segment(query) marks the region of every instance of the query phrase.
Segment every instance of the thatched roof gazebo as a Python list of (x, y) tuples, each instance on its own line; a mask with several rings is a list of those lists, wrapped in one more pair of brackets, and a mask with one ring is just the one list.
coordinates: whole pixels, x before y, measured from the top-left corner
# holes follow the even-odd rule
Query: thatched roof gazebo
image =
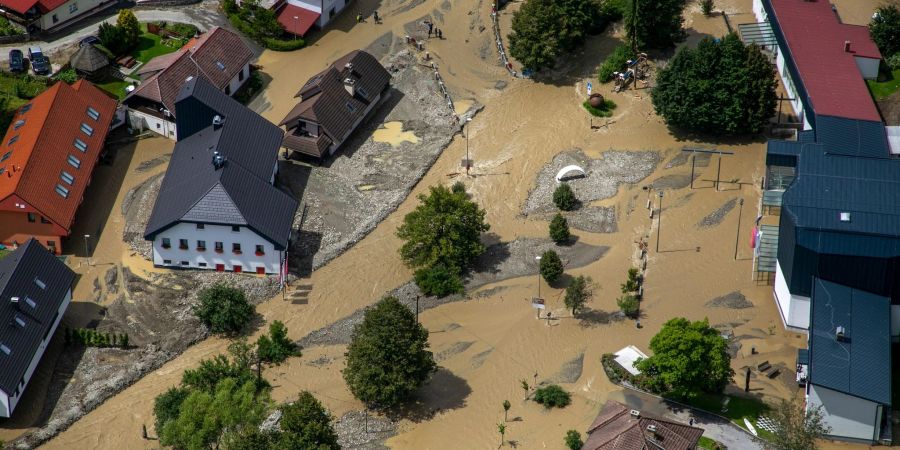
[(79, 73), (89, 78), (97, 76), (101, 76), (110, 63), (108, 57), (100, 50), (93, 45), (84, 45), (71, 57), (70, 62), (71, 66)]

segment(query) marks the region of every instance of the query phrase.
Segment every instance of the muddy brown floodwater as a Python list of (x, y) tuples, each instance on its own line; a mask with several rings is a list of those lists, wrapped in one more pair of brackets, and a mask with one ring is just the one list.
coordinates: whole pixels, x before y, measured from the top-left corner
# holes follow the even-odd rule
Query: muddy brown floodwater
[[(457, 176), (467, 141), (458, 135), (401, 206), (361, 241), (294, 287), (308, 290), (308, 302), (296, 303), (275, 297), (257, 308), (266, 321), (284, 320), (294, 340), (343, 318), (411, 279), (396, 253), (400, 243), (394, 233), (403, 216), (416, 205), (415, 195), (434, 185), (462, 181), (477, 202), (486, 209), (493, 241), (511, 242), (519, 238), (546, 238), (547, 220), (520, 214), (539, 174), (560, 152), (580, 148), (586, 158), (601, 159), (607, 150), (656, 152), (661, 162), (636, 183), (620, 183), (611, 197), (603, 196), (585, 206), (614, 209), (616, 227), (602, 234), (575, 230), (579, 243), (608, 248), (603, 257), (568, 274), (591, 276), (595, 285), (587, 314), (574, 319), (561, 303), (562, 286), (541, 286), (554, 321), (536, 320), (529, 299), (536, 294), (537, 277), (527, 276), (491, 283), (469, 294), (470, 300), (445, 304), (422, 312), (421, 321), (430, 331), (431, 348), (440, 356), (441, 369), (419, 394), (415, 406), (386, 444), (393, 448), (492, 448), (497, 442), (496, 423), (503, 419), (503, 400), (512, 402), (506, 437), (522, 448), (560, 448), (566, 429), (585, 430), (609, 394), (619, 389), (607, 380), (600, 365), (601, 355), (632, 343), (646, 351), (652, 334), (673, 316), (703, 319), (735, 335), (735, 370), (766, 360), (789, 368), (804, 337), (783, 331), (768, 285), (751, 280), (751, 253), (745, 238), (757, 215), (765, 148), (764, 139), (699, 143), (685, 136), (673, 136), (653, 111), (647, 89), (615, 94), (594, 79), (594, 88), (617, 103), (614, 117), (593, 123), (580, 104), (598, 63), (622, 38), (608, 33), (590, 39), (550, 83), (512, 78), (498, 65), (489, 23), (490, 2), (482, 0), (357, 1), (363, 12), (377, 8), (384, 22), (355, 24), (353, 14), (345, 13), (306, 49), (290, 53), (263, 53), (260, 62), (273, 79), (264, 93), (265, 117), (276, 122), (292, 107), (296, 85), (348, 50), (367, 47), (389, 30), (396, 36), (420, 32), (415, 22), (430, 15), (446, 38), (426, 43), (455, 99), (475, 99), (486, 107), (466, 128), (474, 169), (471, 177)], [(46, 445), (50, 449), (98, 448), (115, 449), (155, 448), (158, 443), (141, 439), (141, 425), (147, 425), (153, 435), (153, 397), (179, 382), (183, 370), (225, 349), (227, 341), (213, 337), (202, 342), (96, 408)], [(294, 399), (300, 390), (311, 390), (337, 417), (364, 407), (350, 395), (340, 376), (345, 345), (307, 347), (302, 357), (266, 370), (276, 401)], [(617, 320), (615, 300), (627, 269), (637, 260), (636, 240), (650, 243), (640, 330), (631, 320)], [(538, 381), (554, 380), (573, 393), (573, 405), (550, 412), (524, 398), (518, 380), (532, 380), (536, 372)], [(680, 149), (687, 145), (715, 147), (735, 153), (722, 159), (720, 189), (713, 188), (718, 160), (698, 166), (694, 189), (680, 181), (691, 175)], [(685, 14), (690, 44), (705, 35), (723, 35), (727, 30), (722, 16), (703, 17), (693, 2)], [(769, 399), (788, 396), (797, 390), (789, 369), (776, 379), (753, 379), (754, 394)], [(875, 1), (842, 0), (837, 3), (843, 18), (866, 22)], [(734, 23), (753, 22), (749, 0), (716, 1)], [(641, 189), (652, 182), (664, 189), (661, 222), (650, 218), (647, 203), (659, 209), (658, 192)], [(122, 243), (104, 242), (97, 248), (118, 259), (124, 253)], [(508, 31), (511, 13), (502, 10), (500, 24)], [(721, 208), (733, 199), (744, 199), (743, 205)], [(743, 296), (740, 302), (716, 300)], [(750, 355), (749, 346), (755, 346), (760, 354)], [(696, 225), (715, 213), (701, 228)]]

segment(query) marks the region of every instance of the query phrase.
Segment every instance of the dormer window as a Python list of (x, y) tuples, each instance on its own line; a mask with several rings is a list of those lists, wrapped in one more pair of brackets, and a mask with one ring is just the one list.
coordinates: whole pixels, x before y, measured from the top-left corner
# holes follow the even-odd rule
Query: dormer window
[(84, 153), (87, 149), (87, 144), (79, 138), (75, 138), (73, 144), (75, 148)]
[(91, 119), (95, 120), (95, 121), (99, 119), (99, 115), (100, 115), (98, 111), (91, 107), (87, 107), (87, 114)]
[[(35, 278), (34, 281), (37, 286), (42, 289), (44, 289), (46, 288), (46, 284), (41, 280), (39, 278)], [(28, 299), (26, 298), (26, 300), (30, 300)]]
[(14, 130), (18, 130), (20, 128), (25, 124), (25, 120), (19, 119), (21, 120), (17, 120), (14, 125)]
[(19, 135), (15, 135), (11, 137), (8, 142), (7, 145), (10, 146), (19, 140)]
[(224, 71), (225, 69), (225, 65), (220, 61), (216, 61), (216, 67), (220, 70)]
[(93, 132), (93, 128), (87, 124), (86, 123), (82, 123), (80, 128), (82, 132), (88, 136), (92, 136)]
[(369, 96), (367, 92), (363, 87), (359, 86), (360, 87), (356, 87), (356, 91), (363, 97), (366, 98), (370, 97)]

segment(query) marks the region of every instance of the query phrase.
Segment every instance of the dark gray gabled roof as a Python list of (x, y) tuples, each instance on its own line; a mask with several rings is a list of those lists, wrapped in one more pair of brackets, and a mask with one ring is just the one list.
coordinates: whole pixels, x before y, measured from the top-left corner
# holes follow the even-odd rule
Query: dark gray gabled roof
[[(891, 384), (890, 299), (867, 292), (817, 278), (813, 284), (809, 344), (809, 382), (821, 386), (851, 395), (887, 405), (891, 405)], [(837, 326), (845, 327), (847, 340), (839, 341), (835, 338)]]
[[(186, 114), (178, 115), (179, 137), (145, 232), (145, 239), (152, 240), (159, 233), (181, 221), (231, 225), (246, 225), (281, 249), (287, 246), (297, 204), (296, 200), (270, 183), (283, 135), (282, 130), (235, 101), (202, 79), (194, 79), (186, 84), (179, 98), (178, 107), (184, 106)], [(225, 159), (220, 168), (213, 164), (214, 152), (218, 152)], [(212, 118), (215, 114), (223, 119), (222, 125), (212, 125)], [(200, 129), (183, 137), (182, 130)]]
[[(27, 243), (0, 260), (0, 343), (10, 350), (10, 355), (0, 350), (0, 389), (11, 395), (24, 376), (41, 342), (53, 324), (57, 313), (73, 283), (75, 275), (66, 265), (32, 238)], [(14, 297), (18, 297), (19, 301), (16, 305), (10, 301)], [(37, 283), (43, 283), (43, 288)]]

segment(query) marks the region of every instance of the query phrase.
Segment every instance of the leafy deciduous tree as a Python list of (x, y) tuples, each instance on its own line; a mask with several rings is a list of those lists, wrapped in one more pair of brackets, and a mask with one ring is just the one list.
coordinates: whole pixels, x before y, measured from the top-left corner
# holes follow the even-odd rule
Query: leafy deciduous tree
[(591, 279), (580, 275), (572, 280), (571, 284), (566, 288), (564, 300), (564, 305), (572, 311), (573, 316), (583, 309), (585, 304), (590, 296), (589, 287)]
[(770, 440), (774, 448), (778, 450), (813, 450), (817, 449), (816, 440), (822, 438), (832, 430), (825, 424), (821, 406), (806, 408), (802, 401), (795, 398), (789, 401), (783, 400), (775, 407), (770, 416), (775, 425), (775, 432)]
[(895, 3), (891, 3), (880, 6), (877, 10), (869, 24), (869, 31), (872, 38), (875, 41), (885, 60), (889, 60), (891, 56), (900, 51), (900, 7)]
[(255, 307), (249, 303), (241, 290), (220, 283), (199, 292), (199, 303), (194, 310), (197, 317), (214, 333), (235, 334), (242, 330), (250, 321), (255, 313)]
[(273, 363), (281, 363), (289, 357), (299, 355), (299, 351), (296, 344), (287, 338), (287, 329), (281, 321), (276, 320), (269, 326), (269, 335), (264, 335), (260, 336), (257, 342), (257, 353), (261, 361)]
[(631, 317), (636, 317), (639, 311), (639, 302), (636, 297), (632, 294), (625, 293), (617, 299), (617, 304), (620, 309), (626, 316)]
[(688, 0), (664, 0), (642, 1), (635, 5), (635, 0), (631, 0), (626, 10), (625, 17), (626, 31), (630, 41), (637, 45), (637, 49), (650, 48), (667, 48), (684, 39), (686, 34), (682, 28), (683, 20), (682, 12)]
[(527, 0), (519, 10), (513, 14), (512, 33), (508, 36), (510, 54), (527, 68), (534, 70), (552, 67), (558, 57), (573, 50), (583, 43), (588, 33), (596, 30), (602, 25), (600, 3), (595, 0)]
[(340, 450), (336, 435), (331, 424), (332, 417), (320, 402), (309, 392), (303, 390), (295, 402), (285, 405), (281, 407), (282, 414), (280, 424), (281, 432), (280, 441), (283, 445), (279, 448), (294, 449)]

